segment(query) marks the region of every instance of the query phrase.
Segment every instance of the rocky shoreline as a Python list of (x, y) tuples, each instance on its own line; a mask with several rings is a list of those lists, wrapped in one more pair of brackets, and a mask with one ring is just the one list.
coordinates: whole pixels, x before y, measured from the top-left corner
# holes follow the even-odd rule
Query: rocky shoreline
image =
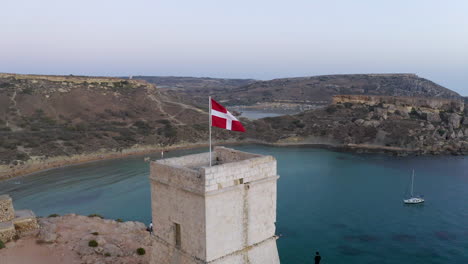
[[(42, 161), (36, 161), (19, 165), (13, 167), (4, 165), (0, 166), (0, 181), (21, 177), (53, 169), (99, 161), (117, 159), (128, 157), (158, 153), (162, 150), (167, 151), (208, 147), (209, 144), (200, 142), (192, 144), (178, 144), (166, 147), (156, 146), (143, 146), (136, 148), (125, 149), (120, 152), (105, 152), (77, 155), (70, 157), (55, 157)], [(259, 140), (227, 141), (218, 141), (213, 144), (218, 145), (236, 145), (255, 144), (280, 147), (305, 147), (326, 149), (341, 152), (366, 153), (375, 153), (399, 156), (420, 155), (467, 155), (463, 153), (453, 152), (432, 152), (420, 149), (414, 149), (398, 147), (364, 144), (340, 144), (311, 142), (306, 138), (296, 138), (292, 137), (276, 142), (268, 142)]]

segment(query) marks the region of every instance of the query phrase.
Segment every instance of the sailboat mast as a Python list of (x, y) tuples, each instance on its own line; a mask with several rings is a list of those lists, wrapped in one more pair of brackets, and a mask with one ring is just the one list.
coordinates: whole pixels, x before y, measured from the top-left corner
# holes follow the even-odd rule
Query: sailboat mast
[(411, 191), (411, 197), (413, 197), (413, 191), (414, 177), (414, 168), (413, 170), (412, 178)]

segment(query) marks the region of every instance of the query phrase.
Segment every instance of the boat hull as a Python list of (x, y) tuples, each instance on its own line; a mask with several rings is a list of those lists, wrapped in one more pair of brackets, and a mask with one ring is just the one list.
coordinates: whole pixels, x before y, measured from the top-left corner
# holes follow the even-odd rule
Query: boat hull
[(416, 204), (423, 203), (424, 201), (424, 199), (420, 198), (409, 198), (411, 199), (407, 199), (403, 200), (405, 204)]

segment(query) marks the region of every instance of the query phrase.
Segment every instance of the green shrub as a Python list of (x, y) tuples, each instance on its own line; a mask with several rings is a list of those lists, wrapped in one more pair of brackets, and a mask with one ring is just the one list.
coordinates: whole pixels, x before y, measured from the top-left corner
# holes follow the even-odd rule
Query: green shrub
[(337, 111), (337, 107), (333, 105), (328, 106), (325, 110), (327, 113), (331, 114), (336, 112)]
[(19, 160), (28, 160), (29, 158), (29, 156), (25, 153), (21, 152), (16, 154), (16, 159)]
[(102, 219), (103, 219), (103, 216), (102, 216), (98, 214), (91, 214), (87, 216), (90, 217), (98, 217)]
[(100, 234), (97, 232), (92, 232), (91, 234), (96, 236)]
[(170, 124), (168, 124), (163, 127), (158, 129), (157, 131), (159, 135), (162, 135), (168, 138), (173, 138), (177, 136), (177, 129)]
[(5, 248), (5, 246), (4, 242), (0, 240), (0, 249)]
[(136, 251), (138, 255), (145, 255), (146, 252), (144, 248), (138, 248)]
[(105, 253), (106, 258), (107, 257), (110, 257), (111, 255), (111, 254), (107, 252), (108, 253)]
[(446, 131), (443, 129), (438, 129), (438, 132), (440, 136), (443, 136), (444, 135)]
[(98, 246), (98, 242), (95, 240), (90, 240), (88, 244), (89, 247), (97, 247)]
[(409, 114), (411, 118), (420, 119), (420, 115), (418, 111), (413, 107), (412, 108)]
[(193, 124), (192, 127), (197, 130), (206, 130), (208, 129), (208, 125), (207, 123), (203, 124), (202, 124), (196, 123), (198, 124)]
[(296, 127), (300, 128), (304, 128), (305, 126), (306, 125), (299, 120), (295, 120), (292, 122)]
[(165, 125), (169, 125), (170, 123), (170, 121), (166, 119), (161, 119), (163, 120), (157, 120), (157, 122)]
[(120, 222), (125, 222), (120, 218), (119, 218), (117, 219), (116, 220), (116, 221), (122, 223)]
[(58, 214), (52, 214), (47, 217), (57, 217), (61, 215)]

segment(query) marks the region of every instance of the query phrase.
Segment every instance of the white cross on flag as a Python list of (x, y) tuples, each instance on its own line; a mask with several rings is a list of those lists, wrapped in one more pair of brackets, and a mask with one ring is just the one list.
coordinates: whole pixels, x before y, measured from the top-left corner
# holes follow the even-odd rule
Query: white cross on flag
[(239, 122), (237, 118), (232, 115), (227, 109), (214, 100), (212, 98), (211, 101), (211, 116), (212, 126), (221, 128), (229, 130), (236, 131), (245, 132), (245, 130), (241, 123)]

